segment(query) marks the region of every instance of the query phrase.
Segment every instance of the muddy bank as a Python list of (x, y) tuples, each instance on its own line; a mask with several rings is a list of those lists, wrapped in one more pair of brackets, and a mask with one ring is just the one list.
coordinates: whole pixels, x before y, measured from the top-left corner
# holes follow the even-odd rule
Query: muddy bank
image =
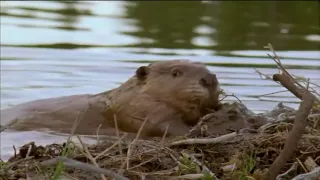
[[(28, 143), (6, 162), (1, 163), (0, 176), (5, 179), (16, 179), (23, 178), (48, 179), (55, 176), (64, 177), (68, 179), (72, 177), (79, 179), (101, 179), (101, 175), (87, 169), (94, 167), (118, 173), (123, 177), (131, 179), (168, 179), (172, 178), (189, 179), (200, 179), (204, 177), (211, 179), (217, 178), (222, 179), (261, 179), (262, 175), (280, 153), (293, 126), (292, 122), (296, 114), (295, 110), (280, 104), (272, 111), (262, 114), (255, 114), (239, 103), (224, 104), (221, 110), (205, 116), (185, 137), (175, 138), (153, 138), (136, 140), (134, 135), (126, 137), (104, 137), (96, 145), (85, 145), (75, 138), (70, 143), (56, 144), (41, 146), (35, 143)], [(289, 160), (280, 172), (285, 173), (291, 167), (295, 168), (285, 177), (290, 179), (299, 174), (303, 174), (310, 171), (320, 165), (320, 124), (318, 119), (310, 117), (306, 130)], [(225, 131), (217, 132), (212, 131), (211, 127), (216, 126), (219, 118), (228, 118), (230, 122), (236, 122), (223, 127)], [(65, 166), (59, 170), (58, 165), (51, 160), (61, 156), (69, 158), (65, 161)], [(208, 141), (200, 143), (196, 141), (187, 143), (181, 140), (189, 140), (194, 138)], [(92, 166), (75, 165), (75, 162), (69, 162), (70, 159)], [(239, 127), (238, 122), (243, 128), (238, 129), (233, 127)]]

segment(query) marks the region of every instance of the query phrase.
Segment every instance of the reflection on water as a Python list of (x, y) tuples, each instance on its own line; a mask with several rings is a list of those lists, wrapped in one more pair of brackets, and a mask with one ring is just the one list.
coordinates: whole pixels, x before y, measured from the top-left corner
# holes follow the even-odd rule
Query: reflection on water
[[(312, 34), (319, 34), (319, 13), (318, 2), (258, 2), (254, 1), (244, 2), (233, 2), (231, 1), (204, 3), (200, 1), (187, 2), (144, 2), (132, 2), (125, 5), (127, 13), (125, 17), (134, 21), (139, 30), (125, 33), (141, 38), (140, 42), (132, 46), (152, 47), (175, 48), (201, 48), (231, 50), (232, 49), (261, 49), (261, 46), (269, 42), (277, 45), (278, 49), (292, 50), (294, 49), (303, 50), (319, 49), (318, 43), (305, 39)], [(304, 43), (304, 47), (300, 46)]]
[[(72, 2), (1, 2), (1, 23), (5, 25), (3, 29), (12, 29), (11, 26), (26, 28), (48, 28), (52, 30), (47, 33), (43, 29), (42, 34), (49, 36), (56, 34), (67, 33), (62, 30), (67, 30), (74, 40), (69, 39), (49, 42), (42, 42), (37, 40), (37, 45), (47, 45), (64, 42), (77, 45), (82, 44), (96, 46), (103, 45), (107, 47), (147, 47), (170, 48), (196, 48), (222, 50), (259, 49), (268, 42), (275, 44), (278, 50), (319, 50), (319, 5), (318, 1), (284, 2), (251, 1), (245, 2), (234, 2), (230, 1), (218, 2), (209, 2), (193, 1), (187, 2), (179, 1), (155, 2), (132, 1), (116, 2), (90, 2), (74, 1)], [(23, 42), (13, 42), (8, 37), (4, 40), (0, 40), (2, 45), (21, 45), (30, 46), (35, 41)], [(127, 40), (121, 43), (108, 40), (107, 34), (120, 35)], [(101, 38), (95, 38), (90, 43), (86, 40), (105, 32)], [(32, 36), (39, 35), (34, 32), (30, 32)], [(51, 31), (57, 29), (62, 31)], [(81, 32), (81, 30), (90, 32)], [(78, 36), (74, 35), (75, 31)]]
[[(259, 95), (280, 91), (285, 89), (274, 82), (260, 79), (254, 68), (269, 75), (277, 72), (274, 62), (267, 57), (267, 52), (261, 47), (271, 42), (275, 47), (289, 71), (297, 75), (311, 78), (311, 82), (320, 84), (319, 17), (319, 3), (315, 1), (268, 2), (262, 1), (233, 2), (231, 1), (211, 2), (191, 1), (187, 2), (177, 1), (148, 2), (116, 1), (99, 1), (95, 2), (75, 1), (70, 2), (54, 1), (1, 1), (1, 55), (0, 59), (1, 67), (1, 109), (9, 107), (23, 102), (43, 98), (85, 93), (97, 93), (117, 86), (133, 74), (136, 68), (151, 61), (171, 59), (189, 59), (203, 62), (209, 65), (209, 69), (217, 74), (222, 87), (229, 94), (233, 93), (238, 97), (251, 109), (257, 112), (268, 111), (280, 101), (292, 107), (298, 107), (299, 100), (288, 92), (263, 96)], [(12, 144), (6, 144), (4, 148), (12, 147)], [(319, 88), (313, 86), (319, 93)], [(236, 100), (231, 97), (226, 100)]]

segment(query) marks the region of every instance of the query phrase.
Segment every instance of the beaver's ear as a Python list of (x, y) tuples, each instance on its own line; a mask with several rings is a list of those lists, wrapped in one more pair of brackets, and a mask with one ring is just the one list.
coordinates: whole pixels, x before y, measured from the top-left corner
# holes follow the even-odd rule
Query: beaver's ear
[(140, 67), (136, 70), (136, 74), (137, 78), (141, 80), (145, 79), (149, 72), (149, 68), (146, 66), (142, 66)]

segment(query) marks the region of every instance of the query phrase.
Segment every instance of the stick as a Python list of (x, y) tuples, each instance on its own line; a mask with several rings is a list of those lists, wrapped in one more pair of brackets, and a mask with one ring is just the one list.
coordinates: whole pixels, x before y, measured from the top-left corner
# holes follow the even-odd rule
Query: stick
[(284, 74), (274, 74), (273, 76), (273, 80), (278, 82), (287, 89), (298, 98), (301, 99), (302, 99), (303, 93), (303, 89), (299, 88), (291, 81), (290, 77)]
[(179, 176), (171, 177), (167, 178), (171, 180), (177, 180), (179, 179), (184, 180), (191, 180), (202, 179), (204, 176), (204, 174), (188, 174)]
[(191, 137), (197, 134), (198, 132), (204, 124), (205, 122), (209, 120), (215, 116), (215, 113), (211, 113), (209, 114), (208, 114), (202, 117), (197, 124), (198, 125), (196, 125), (190, 130), (186, 136), (187, 137)]
[(214, 177), (214, 179), (218, 180), (218, 179), (213, 172), (211, 172), (207, 166), (202, 163), (195, 157), (193, 156), (195, 155), (185, 153), (181, 153), (184, 155), (188, 157), (189, 158), (199, 166), (200, 166), (203, 172), (207, 172), (208, 173), (213, 177)]
[(100, 129), (102, 125), (103, 124), (100, 124), (97, 129), (96, 133), (97, 139), (97, 145), (99, 145), (100, 140), (99, 136), (100, 138), (99, 133)]
[(296, 162), (294, 163), (293, 163), (291, 167), (284, 173), (280, 174), (276, 177), (276, 180), (281, 180), (283, 176), (284, 177), (287, 176), (289, 173), (297, 169), (298, 165)]
[(110, 150), (117, 145), (121, 143), (122, 139), (126, 137), (125, 136), (128, 134), (124, 134), (123, 136), (119, 138), (119, 140), (109, 147), (104, 150), (104, 151), (97, 155), (94, 159), (96, 160), (102, 156)]
[[(295, 79), (293, 77), (282, 65), (281, 60), (280, 62), (280, 57), (278, 56), (270, 43), (268, 43), (268, 45), (264, 47), (267, 48), (271, 51), (273, 52), (274, 57), (272, 57), (269, 53), (268, 56), (273, 59), (276, 64), (277, 64), (280, 71), (280, 74), (277, 74), (273, 75), (273, 80), (277, 82), (279, 82), (297, 97), (302, 100), (302, 96), (304, 92), (305, 91), (309, 91), (308, 88), (306, 88), (303, 86)], [(315, 101), (317, 101), (320, 105), (320, 100), (310, 93), (313, 97)]]
[(144, 126), (148, 119), (148, 117), (146, 118), (145, 119), (140, 127), (134, 140), (130, 143), (128, 147), (126, 160), (125, 160), (120, 169), (121, 170), (123, 170), (124, 166), (127, 165), (126, 167), (128, 167), (125, 169), (129, 169), (130, 157), (132, 152), (132, 148), (135, 144), (139, 138), (140, 135), (142, 131)]
[(280, 57), (278, 56), (273, 48), (273, 46), (269, 43), (268, 42), (268, 46), (265, 47), (271, 49), (269, 50), (273, 52), (274, 56), (273, 58), (269, 53), (268, 56), (273, 59), (278, 66), (280, 71), (284, 72), (285, 75), (289, 76), (290, 80), (291, 81), (292, 81), (297, 84), (300, 88), (304, 89), (304, 87), (294, 79), (282, 65), (281, 60), (280, 62)]
[(129, 180), (128, 178), (121, 176), (109, 170), (96, 167), (90, 164), (82, 163), (82, 162), (71, 159), (68, 158), (63, 156), (60, 156), (53, 159), (47, 160), (40, 163), (41, 166), (47, 166), (51, 165), (56, 164), (60, 161), (61, 161), (65, 164), (63, 165), (74, 168), (80, 169), (94, 173), (101, 174), (103, 174), (111, 178), (114, 178), (118, 180)]
[(281, 170), (282, 168), (290, 157), (295, 149), (297, 145), (299, 140), (304, 132), (307, 124), (307, 118), (312, 107), (314, 102), (314, 98), (311, 96), (309, 92), (305, 92), (303, 96), (303, 100), (301, 101), (300, 106), (297, 112), (297, 115), (294, 122), (293, 127), (290, 133), (283, 149), (277, 158), (272, 164), (269, 169), (269, 170), (264, 178), (264, 179), (269, 180), (274, 180)]
[[(120, 138), (119, 133), (118, 123), (116, 114), (114, 114), (114, 123), (116, 131), (116, 135), (119, 140), (117, 144), (118, 144), (119, 153), (120, 155), (121, 163), (123, 163), (123, 155), (121, 142)], [(120, 169), (119, 169), (118, 173), (122, 170)], [(126, 133), (125, 135), (127, 135)]]
[(23, 159), (20, 159), (14, 162), (8, 164), (4, 166), (0, 169), (0, 174), (2, 174), (6, 171), (15, 166), (18, 164), (21, 164), (26, 161), (30, 160), (34, 158), (34, 156), (30, 156)]
[[(290, 77), (284, 74), (274, 74), (273, 76), (273, 80), (278, 82), (287, 89), (298, 98), (302, 100), (302, 98), (304, 91), (309, 91), (305, 88), (303, 88), (303, 89), (296, 86), (290, 79)], [(316, 101), (320, 104), (320, 100), (314, 95), (311, 92), (310, 94), (314, 99)]]
[(227, 141), (232, 139), (239, 135), (236, 133), (238, 132), (235, 132), (231, 133), (214, 138), (206, 138), (200, 139), (194, 138), (190, 139), (186, 139), (172, 142), (169, 146), (174, 146), (186, 144), (190, 145), (191, 144), (215, 144)]
[[(77, 134), (77, 137), (79, 140), (83, 148), (85, 153), (84, 155), (86, 155), (94, 165), (98, 168), (100, 168), (97, 162), (96, 161), (95, 157), (94, 159), (93, 157), (90, 153), (87, 147), (83, 142), (79, 136)], [(106, 180), (105, 176), (102, 174), (100, 175), (102, 180)]]
[[(299, 83), (283, 66), (281, 62), (280, 57), (278, 56), (270, 43), (267, 43), (269, 44), (263, 48), (267, 48), (272, 52), (274, 56), (272, 56), (269, 54), (267, 55), (271, 58), (272, 58), (277, 65), (279, 69), (280, 73), (278, 74), (274, 74), (272, 78), (270, 76), (266, 75), (255, 69), (255, 71), (260, 75), (261, 79), (263, 75), (267, 79), (271, 79), (275, 82), (280, 84), (286, 88), (297, 97), (302, 100), (302, 96), (304, 92), (304, 91), (308, 91), (311, 93), (311, 91), (310, 91)], [(320, 103), (320, 99), (318, 98), (313, 94), (311, 94), (315, 100), (319, 105)], [(313, 92), (318, 95), (320, 95), (316, 92)], [(307, 81), (307, 84), (309, 84), (309, 81)]]

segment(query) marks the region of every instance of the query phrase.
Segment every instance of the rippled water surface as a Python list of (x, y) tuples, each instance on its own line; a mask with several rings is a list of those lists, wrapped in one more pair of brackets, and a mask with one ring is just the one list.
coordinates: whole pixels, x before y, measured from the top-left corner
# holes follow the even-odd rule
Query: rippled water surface
[[(262, 80), (255, 69), (269, 75), (277, 72), (275, 64), (267, 55), (268, 52), (262, 46), (272, 43), (289, 71), (295, 75), (311, 78), (312, 83), (320, 84), (320, 56), (319, 45), (320, 41), (319, 10), (317, 2), (243, 2), (235, 3), (230, 1), (206, 3), (198, 2), (135, 2), (113, 1), (88, 2), (82, 1), (69, 3), (65, 2), (43, 2), (1, 1), (1, 110), (27, 101), (52, 97), (85, 93), (96, 93), (116, 87), (133, 75), (136, 68), (149, 62), (158, 60), (179, 59), (188, 59), (208, 64), (210, 70), (216, 73), (223, 89), (229, 94), (233, 93), (252, 110), (259, 112), (270, 110), (279, 102), (283, 102), (287, 105), (296, 108), (300, 101), (291, 94), (286, 92), (264, 96), (260, 95), (286, 90), (276, 83), (269, 80)], [(7, 155), (13, 145), (18, 145), (36, 139), (37, 133), (12, 133), (6, 132), (1, 134), (1, 156)], [(234, 97), (230, 97), (226, 100), (235, 101)], [(320, 88), (314, 87), (318, 92)]]

